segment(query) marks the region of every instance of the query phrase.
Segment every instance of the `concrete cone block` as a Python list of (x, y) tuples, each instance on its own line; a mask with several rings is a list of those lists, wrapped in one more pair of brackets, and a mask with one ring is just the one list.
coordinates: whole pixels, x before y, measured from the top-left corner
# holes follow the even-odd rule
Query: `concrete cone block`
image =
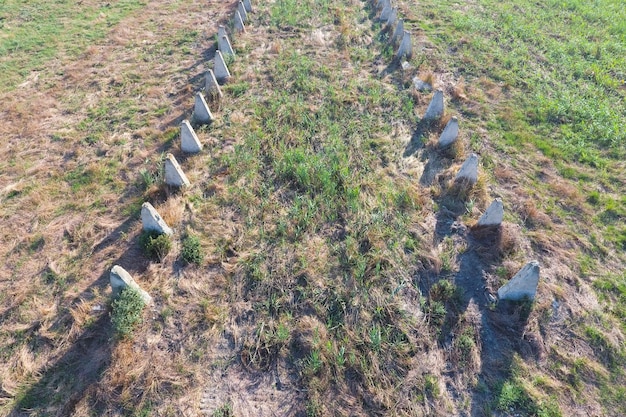
[(218, 38), (218, 49), (225, 55), (235, 55), (235, 53), (229, 40), (227, 35), (224, 35), (220, 38)]
[(398, 18), (398, 12), (397, 8), (393, 8), (387, 20), (386, 25), (390, 28), (394, 26), (392, 25), (395, 25)]
[(249, 13), (253, 11), (251, 3), (251, 0), (243, 0), (244, 7), (247, 13)]
[(412, 48), (411, 37), (410, 32), (404, 31), (403, 37), (397, 52), (396, 55), (396, 59), (401, 60), (404, 55), (409, 59), (412, 55)]
[(385, 0), (382, 10), (379, 17), (379, 21), (384, 22), (386, 22), (391, 14), (392, 10), (390, 0)]
[(520, 301), (527, 297), (531, 300), (535, 298), (539, 281), (540, 269), (539, 263), (536, 261), (532, 261), (527, 264), (507, 283), (498, 290), (498, 296), (500, 300), (505, 300)]
[(219, 39), (220, 39), (225, 36), (227, 36), (227, 34), (225, 26), (221, 25), (219, 25), (218, 28), (218, 35), (217, 33), (218, 41), (218, 46), (219, 44)]
[(503, 204), (501, 199), (495, 199), (479, 219), (477, 225), (484, 227), (491, 227), (500, 226), (503, 220), (504, 212)]
[(417, 76), (416, 75), (413, 79), (413, 84), (416, 90), (419, 91), (431, 91), (432, 89), (432, 85), (422, 80)]
[(240, 32), (245, 32), (245, 25), (241, 15), (237, 9), (235, 13), (233, 24), (235, 31)]
[(242, 1), (239, 1), (237, 11), (239, 11), (240, 14), (243, 22), (245, 23), (246, 22), (248, 18), (246, 10), (244, 5)]
[(210, 69), (206, 72), (205, 81), (205, 92), (210, 101), (215, 102), (219, 102), (223, 99), (223, 94), (219, 85), (212, 70)]
[(194, 110), (193, 115), (194, 120), (201, 124), (210, 124), (214, 119), (214, 118), (206, 102), (202, 93), (198, 92), (195, 96)]
[(193, 128), (188, 120), (184, 120), (181, 124), (181, 150), (186, 153), (199, 153), (202, 149), (202, 145), (199, 140)]
[(445, 148), (450, 146), (457, 141), (459, 131), (458, 120), (456, 117), (452, 117), (445, 127), (439, 138), (438, 143), (439, 148)]
[(152, 231), (156, 232), (160, 234), (172, 235), (173, 231), (165, 222), (161, 217), (153, 206), (148, 202), (142, 204), (141, 217), (144, 232), (145, 231)]
[(127, 271), (119, 265), (114, 265), (110, 272), (110, 283), (112, 290), (112, 294), (114, 298), (117, 298), (123, 289), (130, 287), (136, 290), (140, 294), (144, 304), (148, 305), (152, 304), (153, 299), (146, 291), (141, 288)]
[(166, 184), (173, 186), (180, 187), (190, 186), (190, 183), (179, 164), (175, 158), (172, 154), (168, 153), (166, 156), (165, 165), (165, 180)]
[(442, 117), (444, 113), (444, 107), (443, 90), (436, 90), (423, 117), (424, 120), (434, 120), (438, 119)]
[(391, 39), (391, 42), (395, 44), (400, 43), (404, 35), (404, 26), (403, 19), (398, 19), (398, 22), (395, 30), (393, 35)]
[(215, 55), (214, 62), (214, 74), (217, 80), (221, 82), (227, 82), (231, 75), (224, 60), (222, 53), (218, 50)]
[(463, 164), (460, 169), (455, 178), (455, 181), (462, 181), (467, 182), (472, 185), (476, 183), (478, 178), (478, 166), (479, 160), (478, 156), (473, 152)]

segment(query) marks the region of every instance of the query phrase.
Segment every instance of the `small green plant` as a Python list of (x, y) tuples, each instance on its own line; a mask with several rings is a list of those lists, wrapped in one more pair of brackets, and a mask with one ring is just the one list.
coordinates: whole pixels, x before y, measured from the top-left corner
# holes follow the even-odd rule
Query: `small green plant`
[(170, 237), (165, 234), (160, 234), (154, 231), (143, 231), (139, 239), (140, 246), (144, 249), (145, 254), (150, 258), (159, 262), (163, 260), (171, 250), (172, 244)]
[(424, 374), (424, 391), (427, 395), (431, 397), (436, 398), (440, 396), (440, 392), (438, 380), (437, 376), (430, 374)]
[(225, 404), (218, 408), (212, 413), (212, 417), (233, 417), (234, 415), (232, 407), (232, 405), (230, 402), (226, 402)]
[(315, 350), (311, 351), (310, 355), (306, 358), (305, 363), (305, 374), (312, 376), (318, 373), (321, 369), (323, 365), (323, 362), (321, 354), (319, 350), (315, 349)]
[(588, 196), (587, 199), (588, 202), (593, 205), (597, 205), (600, 201), (600, 195), (599, 191), (595, 190), (593, 191), (591, 191)]
[(376, 324), (370, 329), (369, 334), (370, 340), (372, 347), (373, 350), (377, 352), (380, 350), (382, 343), (382, 334), (381, 329), (379, 325)]
[(145, 305), (138, 291), (127, 286), (112, 303), (112, 308), (111, 319), (114, 332), (118, 338), (123, 339), (128, 338), (136, 326), (142, 319), (142, 310)]
[(183, 239), (182, 243), (181, 256), (182, 260), (188, 264), (194, 264), (198, 265), (202, 262), (203, 258), (203, 254), (201, 250), (200, 240), (197, 236), (189, 235)]

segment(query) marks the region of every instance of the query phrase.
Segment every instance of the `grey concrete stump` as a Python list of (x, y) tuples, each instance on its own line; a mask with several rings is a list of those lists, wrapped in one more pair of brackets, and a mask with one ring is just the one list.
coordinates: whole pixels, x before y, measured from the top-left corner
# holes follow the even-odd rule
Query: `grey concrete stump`
[(215, 55), (214, 60), (214, 69), (213, 67), (214, 74), (217, 80), (222, 83), (227, 82), (231, 75), (226, 64), (222, 53), (218, 50)]
[(392, 10), (391, 4), (389, 0), (386, 0), (379, 17), (379, 21), (384, 22), (388, 20)]
[(181, 150), (186, 153), (199, 153), (202, 149), (202, 145), (199, 140), (193, 128), (188, 120), (184, 120), (181, 124)]
[(153, 231), (159, 234), (173, 235), (173, 231), (165, 222), (155, 209), (148, 201), (142, 204), (141, 217), (144, 232), (145, 231)]
[(140, 295), (145, 305), (152, 304), (152, 298), (146, 291), (141, 288), (127, 271), (119, 265), (114, 265), (110, 272), (110, 283), (112, 290), (112, 294), (114, 298), (118, 297), (122, 290), (128, 287), (135, 289)]
[(243, 22), (246, 22), (248, 17), (247, 14), (245, 7), (242, 1), (239, 1), (237, 11), (239, 11), (240, 14)]
[(227, 36), (227, 34), (225, 26), (221, 25), (219, 25), (218, 28), (218, 35), (217, 33), (218, 41), (218, 46), (219, 44), (219, 39), (223, 37), (223, 36)]
[(201, 124), (210, 124), (214, 119), (214, 118), (202, 93), (198, 92), (195, 96), (194, 106), (193, 119), (197, 122)]
[(395, 30), (391, 39), (391, 42), (395, 44), (400, 43), (404, 35), (404, 24), (403, 19), (398, 19), (398, 22)]
[(413, 79), (413, 84), (416, 90), (422, 92), (427, 91), (431, 91), (432, 89), (432, 85), (424, 81), (417, 76), (416, 75)]
[(478, 167), (479, 159), (477, 154), (472, 153), (463, 164), (460, 169), (455, 178), (455, 181), (463, 182), (467, 182), (472, 185), (476, 183), (478, 178)]
[(397, 52), (396, 55), (396, 59), (401, 60), (405, 55), (408, 59), (412, 57), (412, 50), (411, 35), (409, 31), (404, 31), (403, 37)]
[(224, 35), (220, 38), (218, 38), (218, 49), (225, 55), (235, 55), (234, 51), (227, 35)]
[(500, 226), (503, 220), (504, 212), (503, 204), (501, 199), (495, 199), (479, 219), (477, 225), (483, 227), (493, 227)]
[(394, 26), (392, 25), (395, 25), (398, 18), (398, 12), (397, 8), (393, 8), (391, 11), (386, 23), (386, 25), (390, 28)]
[(505, 300), (520, 301), (527, 297), (529, 300), (534, 300), (537, 290), (540, 272), (540, 267), (538, 261), (532, 261), (527, 264), (507, 283), (498, 290), (498, 296), (500, 300)]
[(209, 69), (206, 74), (205, 79), (205, 93), (211, 102), (219, 102), (223, 99), (223, 94), (215, 76), (213, 70)]
[(459, 130), (458, 120), (456, 117), (452, 117), (445, 127), (439, 138), (438, 143), (439, 148), (446, 148), (452, 145), (457, 141)]
[(438, 119), (442, 117), (444, 113), (444, 105), (443, 90), (436, 90), (423, 117), (424, 120), (434, 120)]
[(238, 10), (236, 10), (235, 13), (233, 21), (233, 25), (234, 29), (238, 32), (245, 32), (245, 25), (242, 17)]
[(165, 173), (165, 184), (177, 187), (182, 187), (189, 186), (190, 183), (179, 164), (175, 158), (171, 153), (166, 154), (165, 167), (164, 169)]

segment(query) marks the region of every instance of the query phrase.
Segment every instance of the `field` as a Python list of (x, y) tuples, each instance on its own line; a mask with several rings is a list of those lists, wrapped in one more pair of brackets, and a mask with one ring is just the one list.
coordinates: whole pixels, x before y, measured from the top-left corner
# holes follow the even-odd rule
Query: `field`
[[(221, 103), (210, 103), (215, 122), (195, 128), (204, 150), (191, 156), (180, 152), (180, 122), (191, 118), (195, 92), (203, 90), (205, 73), (212, 65), (218, 24), (229, 25), (237, 3), (172, 0), (69, 1), (5, 0), (0, 6), (0, 226), (0, 416), (239, 416), (266, 415), (617, 416), (626, 414), (626, 10), (618, 0), (404, 1), (395, 2), (414, 45), (407, 67), (394, 58), (393, 32), (379, 21), (375, 1), (281, 0), (254, 2), (245, 33), (230, 33), (236, 56), (227, 60), (231, 74)], [(541, 276), (535, 301), (494, 302), (493, 294), (530, 260), (540, 261)], [(155, 301), (145, 308), (131, 295), (113, 302), (108, 273), (115, 264), (126, 268)], [(140, 210), (143, 202), (150, 201), (176, 233), (154, 242), (141, 232)], [(414, 76), (444, 91), (446, 110), (440, 121), (422, 120), (433, 93), (414, 89)], [(162, 184), (165, 154), (175, 155), (192, 184), (181, 191)], [(482, 231), (475, 223), (495, 197), (504, 201), (505, 219), (498, 231)], [(471, 152), (480, 155), (478, 182), (461, 187), (453, 178)], [(448, 119), (459, 119), (460, 140), (445, 152), (435, 144)]]

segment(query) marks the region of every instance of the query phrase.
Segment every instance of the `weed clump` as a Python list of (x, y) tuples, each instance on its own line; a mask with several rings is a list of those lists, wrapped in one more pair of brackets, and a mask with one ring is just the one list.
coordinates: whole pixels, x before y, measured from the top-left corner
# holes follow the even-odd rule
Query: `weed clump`
[(169, 236), (165, 234), (160, 234), (154, 231), (143, 231), (139, 239), (139, 243), (146, 255), (151, 259), (161, 262), (172, 249), (172, 242)]
[(232, 407), (232, 403), (228, 402), (218, 408), (212, 413), (212, 417), (230, 417), (234, 416), (234, 413)]
[(126, 287), (121, 292), (119, 297), (112, 301), (112, 308), (111, 319), (115, 335), (120, 339), (125, 339), (129, 337), (136, 326), (142, 319), (141, 313), (145, 305), (138, 291), (130, 287)]
[(182, 244), (181, 257), (184, 262), (188, 264), (194, 264), (198, 265), (202, 262), (203, 258), (203, 254), (201, 251), (200, 241), (198, 237), (192, 235), (188, 235), (183, 239)]

